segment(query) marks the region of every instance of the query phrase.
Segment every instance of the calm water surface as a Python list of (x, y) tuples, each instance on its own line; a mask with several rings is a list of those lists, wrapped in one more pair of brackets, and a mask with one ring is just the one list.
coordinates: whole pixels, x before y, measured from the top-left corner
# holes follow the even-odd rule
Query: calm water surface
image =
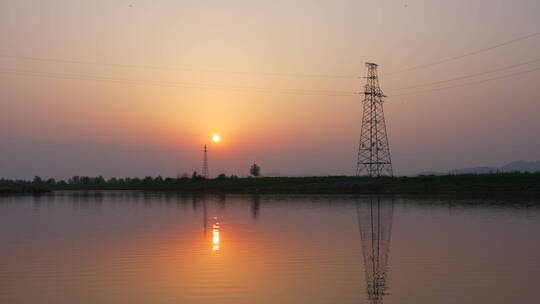
[(337, 196), (212, 196), (200, 197), (129, 192), (65, 193), (40, 197), (0, 197), (0, 303), (239, 303), (415, 303), (540, 303), (540, 209), (519, 204), (504, 207), (490, 202), (417, 199)]

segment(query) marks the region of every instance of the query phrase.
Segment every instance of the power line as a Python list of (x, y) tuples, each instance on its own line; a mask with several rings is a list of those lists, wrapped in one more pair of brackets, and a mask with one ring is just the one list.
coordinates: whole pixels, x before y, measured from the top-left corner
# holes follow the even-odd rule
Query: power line
[(109, 67), (119, 68), (138, 69), (160, 70), (165, 71), (175, 71), (196, 72), (209, 73), (232, 74), (251, 75), (274, 76), (293, 77), (316, 78), (354, 79), (358, 79), (359, 77), (352, 75), (342, 75), (320, 74), (289, 73), (267, 72), (232, 71), (204, 69), (198, 69), (182, 67), (174, 67), (150, 65), (118, 64), (120, 63), (106, 63), (93, 61), (73, 60), (37, 57), (22, 56), (4, 55), (0, 55), (0, 58), (5, 58), (23, 60), (45, 62), (50, 62), (70, 64), (89, 65)]
[(286, 94), (332, 96), (351, 96), (356, 94), (353, 92), (321, 90), (295, 89), (291, 88), (271, 88), (259, 87), (237, 86), (213, 85), (198, 83), (174, 82), (150, 80), (142, 80), (96, 76), (45, 72), (39, 72), (27, 70), (8, 69), (0, 68), (0, 74), (46, 78), (70, 80), (77, 80), (102, 82), (117, 83), (134, 85), (155, 86), (181, 88), (188, 88), (216, 90), (254, 91), (253, 92), (265, 93)]
[[(4, 55), (0, 55), (0, 58), (4, 58), (24, 60), (35, 61), (87, 65), (103, 66), (120, 68), (141, 69), (146, 69), (172, 71), (200, 72), (207, 73), (241, 74), (250, 75), (276, 76), (293, 77), (328, 78), (355, 79), (361, 78), (355, 75), (343, 75), (321, 74), (296, 73), (262, 72), (234, 71), (203, 69), (149, 65), (143, 65), (111, 63), (106, 63), (94, 61), (72, 60), (27, 56)], [(504, 42), (460, 55), (425, 64), (415, 66), (389, 73), (385, 73), (384, 76), (388, 76), (416, 70), (442, 64), (448, 62), (457, 60), (466, 57), (475, 55), (514, 43), (535, 37), (540, 36), (540, 32), (536, 32), (528, 35), (523, 36)]]
[(502, 79), (508, 78), (520, 75), (525, 74), (531, 73), (540, 70), (540, 67), (532, 69), (523, 71), (510, 74), (502, 76), (490, 78), (474, 82), (471, 82), (459, 85), (450, 86), (432, 89), (423, 90), (414, 92), (395, 95), (391, 95), (394, 97), (404, 96), (409, 95), (413, 95), (426, 92), (437, 91), (456, 88), (474, 85)]
[(488, 47), (475, 50), (464, 54), (451, 57), (437, 61), (425, 64), (415, 66), (393, 72), (384, 74), (383, 76), (387, 76), (394, 75), (407, 72), (421, 69), (457, 60), (467, 57), (479, 54), (485, 52), (517, 42), (535, 37), (540, 36), (540, 32), (536, 32), (528, 35), (519, 37), (505, 42), (494, 45)]
[(470, 74), (463, 76), (438, 81), (410, 86), (386, 90), (389, 91), (406, 90), (414, 88), (423, 87), (441, 84), (443, 83), (466, 79), (484, 75), (498, 72), (515, 68), (521, 66), (530, 64), (535, 63), (540, 61), (540, 58), (534, 60), (520, 63), (507, 66), (492, 70)]

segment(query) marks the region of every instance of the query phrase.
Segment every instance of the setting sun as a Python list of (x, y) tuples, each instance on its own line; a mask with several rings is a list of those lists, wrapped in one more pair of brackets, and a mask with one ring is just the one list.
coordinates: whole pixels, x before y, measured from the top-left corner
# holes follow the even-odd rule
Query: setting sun
[(220, 141), (220, 136), (218, 134), (214, 134), (216, 135), (213, 135), (212, 140), (217, 143), (218, 142)]

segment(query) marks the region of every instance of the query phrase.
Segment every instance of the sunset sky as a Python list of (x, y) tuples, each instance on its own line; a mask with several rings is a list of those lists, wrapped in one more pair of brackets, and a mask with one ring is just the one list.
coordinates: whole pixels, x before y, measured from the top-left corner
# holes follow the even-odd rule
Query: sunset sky
[[(263, 174), (302, 175), (352, 175), (355, 171), (358, 141), (360, 133), (362, 95), (352, 94), (363, 90), (366, 61), (378, 63), (382, 90), (388, 95), (384, 105), (394, 170), (397, 175), (413, 174), (427, 170), (444, 170), (476, 166), (499, 166), (514, 160), (540, 160), (540, 1), (536, 0), (410, 0), (404, 1), (324, 0), (253, 0), (205, 1), (155, 0), (3, 0), (0, 6), (0, 178), (30, 178), (34, 176), (64, 178), (74, 175), (134, 176), (157, 175), (170, 176), (201, 169), (203, 145), (208, 144), (210, 174), (248, 175), (250, 164), (257, 162)], [(467, 54), (471, 55), (427, 67), (422, 66)], [(214, 134), (222, 136), (218, 143), (211, 141)], [(435, 85), (424, 85), (462, 77)]]

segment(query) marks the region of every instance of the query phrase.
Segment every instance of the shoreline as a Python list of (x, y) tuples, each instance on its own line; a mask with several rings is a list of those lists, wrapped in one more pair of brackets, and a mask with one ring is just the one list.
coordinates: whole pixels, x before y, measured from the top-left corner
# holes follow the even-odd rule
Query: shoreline
[(135, 178), (119, 179), (88, 178), (79, 183), (57, 182), (53, 184), (28, 182), (17, 185), (0, 185), (0, 194), (37, 194), (63, 190), (85, 191), (100, 190), (125, 190), (158, 191), (194, 193), (231, 194), (357, 194), (376, 195), (410, 195), (481, 196), (525, 196), (540, 197), (540, 173), (498, 173), (494, 174), (478, 174), (402, 177), (382, 177), (378, 178), (339, 176), (285, 177), (251, 177), (243, 178), (229, 177), (209, 179), (169, 178), (153, 178), (149, 177), (142, 179)]

